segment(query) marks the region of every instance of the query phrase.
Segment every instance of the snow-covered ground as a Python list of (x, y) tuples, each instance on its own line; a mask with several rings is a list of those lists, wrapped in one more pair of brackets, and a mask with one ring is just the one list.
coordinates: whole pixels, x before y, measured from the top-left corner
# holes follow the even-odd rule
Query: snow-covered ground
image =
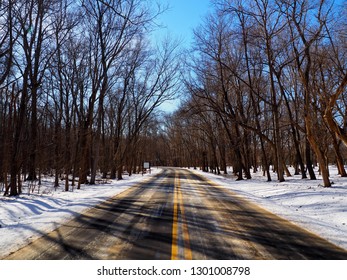
[(347, 178), (341, 178), (337, 173), (337, 168), (331, 165), (330, 170), (330, 179), (333, 183), (332, 188), (326, 188), (322, 187), (322, 181), (320, 176), (317, 176), (317, 180), (312, 181), (308, 179), (302, 180), (300, 176), (285, 177), (286, 181), (282, 183), (276, 182), (276, 173), (272, 175), (273, 182), (265, 182), (266, 180), (261, 173), (254, 174), (251, 180), (236, 181), (228, 175), (226, 176), (220, 176), (195, 170), (194, 172), (198, 173), (239, 195), (280, 216), (320, 236), (341, 247), (347, 249)]
[[(334, 183), (333, 188), (324, 188), (320, 186), (321, 181), (300, 180), (300, 176), (294, 176), (286, 179), (285, 183), (271, 182), (265, 182), (265, 178), (259, 174), (255, 174), (253, 179), (236, 182), (234, 178), (214, 175), (196, 170), (194, 171), (208, 178), (216, 183), (277, 214), (325, 238), (338, 245), (347, 249), (347, 178), (341, 178), (337, 175), (336, 168), (331, 167), (331, 179)], [(115, 195), (161, 171), (161, 169), (153, 168), (151, 174), (127, 176), (121, 181), (110, 181), (106, 184), (83, 187), (79, 190), (65, 192), (60, 189), (55, 190), (48, 187), (41, 187), (39, 194), (37, 189), (31, 194), (23, 194), (19, 197), (0, 197), (0, 259), (30, 242), (39, 236), (54, 229), (83, 211)]]
[(28, 194), (26, 187), (20, 197), (2, 197), (3, 193), (0, 194), (0, 259), (26, 245), (44, 234), (53, 230), (68, 221), (82, 212), (108, 199), (145, 180), (161, 171), (161, 169), (153, 168), (151, 174), (124, 176), (124, 180), (119, 181), (115, 180), (109, 180), (104, 184), (100, 184), (92, 186), (81, 186), (80, 190), (75, 189), (68, 192), (64, 192), (64, 182), (61, 183), (61, 187), (54, 190), (52, 181), (43, 181), (40, 189), (36, 188), (33, 193)]

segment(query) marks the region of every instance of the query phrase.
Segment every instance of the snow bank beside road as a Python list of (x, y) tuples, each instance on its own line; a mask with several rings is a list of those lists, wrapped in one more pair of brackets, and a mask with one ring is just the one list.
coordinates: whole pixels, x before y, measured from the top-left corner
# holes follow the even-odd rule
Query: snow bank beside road
[(96, 205), (122, 192), (140, 182), (147, 179), (161, 171), (161, 169), (153, 168), (151, 174), (126, 176), (121, 181), (111, 180), (105, 184), (90, 186), (82, 186), (81, 189), (67, 192), (63, 191), (63, 186), (54, 191), (53, 182), (43, 181), (39, 194), (36, 189), (33, 194), (25, 194), (25, 190), (19, 197), (0, 197), (0, 259), (26, 245), (41, 236), (53, 230), (76, 216), (87, 209)]
[(336, 167), (331, 167), (330, 171), (331, 175), (331, 179), (334, 183), (331, 188), (326, 188), (322, 187), (320, 178), (314, 181), (308, 179), (302, 180), (300, 176), (285, 177), (286, 181), (282, 183), (276, 181), (276, 174), (273, 175), (274, 182), (266, 182), (266, 179), (260, 173), (254, 174), (252, 180), (235, 181), (235, 178), (227, 176), (220, 176), (195, 170), (195, 172), (247, 199), (272, 212), (320, 236), (341, 247), (347, 249), (347, 178), (342, 178), (338, 175)]

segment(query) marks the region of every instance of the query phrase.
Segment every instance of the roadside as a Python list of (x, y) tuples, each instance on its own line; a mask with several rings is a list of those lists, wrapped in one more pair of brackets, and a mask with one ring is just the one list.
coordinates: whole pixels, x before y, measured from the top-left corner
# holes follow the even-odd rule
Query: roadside
[(275, 180), (275, 173), (272, 182), (267, 182), (260, 172), (253, 174), (252, 180), (235, 181), (235, 177), (229, 176), (216, 175), (198, 170), (189, 169), (192, 171), (207, 178), (217, 184), (239, 195), (271, 212), (276, 214), (318, 235), (343, 248), (347, 249), (347, 178), (341, 178), (337, 173), (336, 167), (330, 167), (331, 179), (334, 183), (332, 188), (325, 188), (320, 185), (321, 180), (302, 180), (300, 176), (287, 177), (285, 182), (281, 183)]
[(152, 177), (163, 170), (159, 168), (152, 168), (151, 174), (135, 174), (131, 176), (124, 176), (124, 180), (119, 181), (115, 180), (109, 180), (104, 184), (89, 186), (82, 186), (80, 190), (74, 189), (73, 191), (65, 192), (62, 187), (55, 189), (52, 187), (53, 183), (46, 179), (40, 189), (36, 188), (33, 193), (28, 194), (27, 189), (24, 189), (23, 194), (18, 197), (6, 197), (0, 196), (0, 259), (28, 244), (45, 234), (53, 230), (77, 216), (82, 212), (126, 190), (131, 187)]

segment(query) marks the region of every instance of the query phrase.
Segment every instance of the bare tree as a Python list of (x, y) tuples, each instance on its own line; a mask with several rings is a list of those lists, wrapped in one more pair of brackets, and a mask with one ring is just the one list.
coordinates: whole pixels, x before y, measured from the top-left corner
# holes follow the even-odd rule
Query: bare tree
[(0, 68), (0, 88), (2, 88), (10, 73), (13, 62), (13, 50), (15, 41), (15, 37), (13, 33), (13, 5), (12, 1), (2, 1), (0, 5), (0, 63), (1, 67)]
[[(312, 59), (312, 50), (313, 46), (322, 35), (322, 30), (327, 19), (327, 15), (324, 10), (325, 1), (320, 1), (317, 6), (310, 9), (307, 1), (298, 1), (286, 7), (286, 13), (289, 19), (289, 23), (292, 31), (293, 48), (296, 61), (297, 68), (300, 74), (300, 78), (303, 86), (304, 96), (304, 117), (305, 121), (306, 135), (309, 142), (317, 157), (322, 175), (325, 188), (331, 186), (328, 169), (323, 154), (322, 147), (319, 143), (319, 141), (314, 132), (314, 125), (312, 113), (315, 110), (312, 107), (314, 97), (312, 91), (311, 83)], [(315, 26), (308, 26), (308, 22), (307, 19), (309, 11), (316, 13), (317, 25)]]

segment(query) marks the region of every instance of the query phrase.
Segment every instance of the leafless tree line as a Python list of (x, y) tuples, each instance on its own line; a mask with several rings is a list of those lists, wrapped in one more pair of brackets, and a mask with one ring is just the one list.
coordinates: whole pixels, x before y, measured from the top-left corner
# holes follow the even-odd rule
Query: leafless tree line
[(96, 184), (96, 173), (120, 179), (125, 168), (131, 173), (136, 169), (149, 153), (148, 140), (158, 124), (153, 112), (165, 101), (172, 98), (178, 83), (177, 45), (167, 42), (155, 47), (150, 43), (148, 35), (154, 27), (154, 20), (165, 8), (151, 1), (139, 0), (30, 0), (4, 1), (0, 0), (0, 180), (5, 188), (4, 195), (18, 195), (21, 191), (22, 180), (39, 180), (44, 172), (55, 175), (55, 187), (63, 180), (66, 192), (75, 181), (78, 188), (85, 183)]
[(346, 3), (323, 0), (300, 0), (296, 1), (276, 0), (220, 0), (214, 1), (215, 9), (195, 31), (195, 40), (193, 48), (187, 56), (187, 68), (184, 78), (188, 96), (180, 109), (170, 119), (166, 134), (171, 138), (172, 162), (177, 165), (201, 167), (206, 171), (211, 169), (217, 172), (227, 171), (226, 166), (231, 164), (238, 179), (251, 178), (252, 172), (261, 167), (268, 180), (271, 180), (270, 165), (276, 172), (279, 182), (285, 181), (285, 175), (291, 176), (287, 166), (291, 165), (295, 167), (295, 174), (301, 174), (302, 178), (316, 179), (314, 167), (317, 163), (325, 188), (330, 186), (328, 163), (336, 163), (341, 176), (346, 176), (344, 165), (347, 136), (346, 86), (347, 82), (347, 40)]

